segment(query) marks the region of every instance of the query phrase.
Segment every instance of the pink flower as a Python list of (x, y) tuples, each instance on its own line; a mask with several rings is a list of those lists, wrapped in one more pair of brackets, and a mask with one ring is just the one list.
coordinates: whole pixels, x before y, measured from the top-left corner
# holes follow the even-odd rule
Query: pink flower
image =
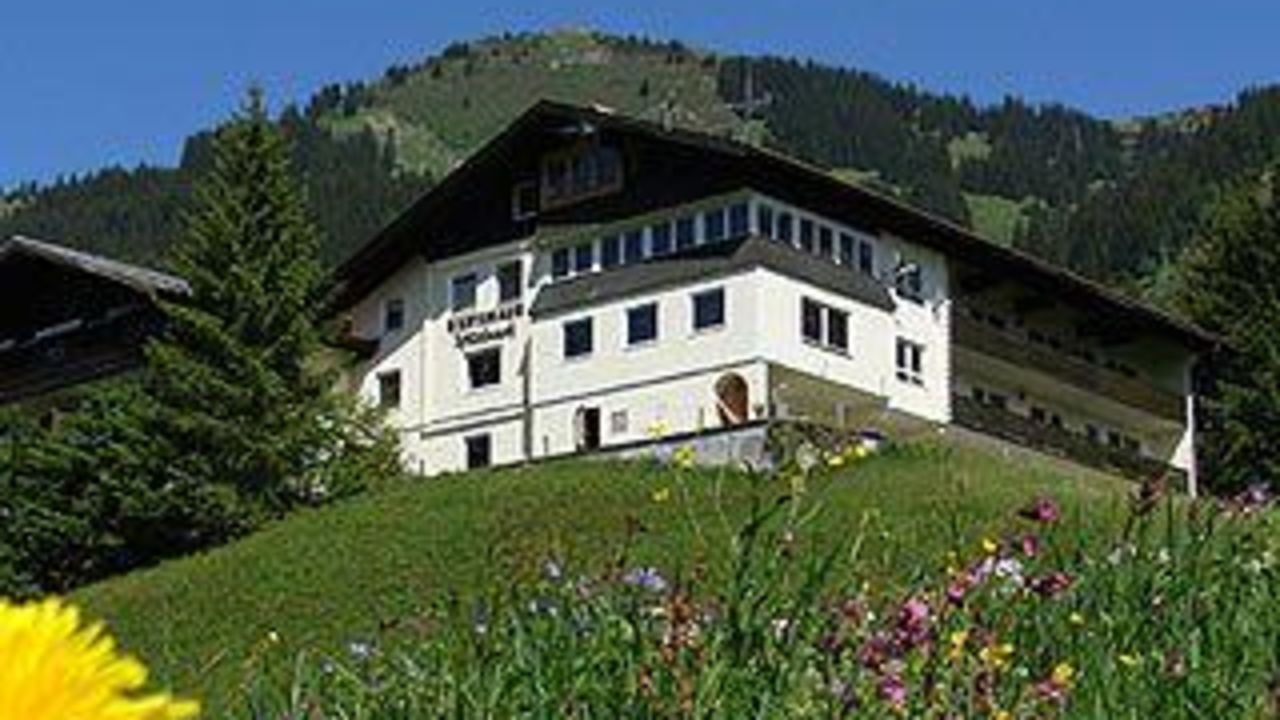
[(1057, 522), (1061, 515), (1058, 505), (1051, 498), (1042, 497), (1037, 499), (1030, 505), (1021, 509), (1018, 513), (1020, 517), (1041, 524), (1051, 524)]
[(898, 614), (895, 632), (895, 640), (906, 650), (922, 644), (927, 640), (931, 613), (931, 609), (927, 602), (919, 598), (911, 598), (903, 604)]
[(1071, 587), (1074, 583), (1074, 578), (1067, 574), (1060, 571), (1032, 580), (1030, 584), (1032, 590), (1043, 597), (1050, 598), (1057, 596)]
[(1033, 534), (1028, 533), (1022, 537), (1020, 543), (1023, 554), (1028, 558), (1033, 558), (1038, 554), (1039, 548), (1039, 539)]
[(969, 588), (966, 578), (960, 578), (951, 582), (946, 589), (945, 594), (949, 603), (956, 606), (962, 605), (966, 594)]
[(886, 674), (881, 679), (878, 686), (880, 698), (896, 709), (903, 710), (907, 701), (907, 689), (901, 678), (895, 674)]

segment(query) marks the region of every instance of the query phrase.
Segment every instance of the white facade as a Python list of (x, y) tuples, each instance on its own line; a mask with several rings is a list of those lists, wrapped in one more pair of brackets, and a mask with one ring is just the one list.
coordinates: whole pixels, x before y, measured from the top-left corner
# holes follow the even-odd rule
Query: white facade
[[(588, 228), (544, 228), (527, 240), (430, 263), (415, 258), (352, 308), (353, 332), (361, 338), (380, 338), (378, 353), (362, 367), (361, 394), (371, 403), (388, 405), (388, 421), (401, 431), (408, 466), (427, 475), (475, 466), (511, 463), (645, 441), (653, 436), (700, 432), (731, 424), (804, 414), (781, 399), (776, 375), (784, 371), (880, 400), (887, 409), (936, 424), (953, 420), (953, 397), (972, 392), (981, 378), (954, 369), (952, 277), (947, 256), (926, 245), (844, 226), (756, 192), (746, 190)], [(815, 255), (842, 273), (866, 275), (890, 301), (883, 307), (779, 267), (748, 264), (705, 277), (686, 277), (618, 295), (608, 282), (649, 264), (684, 262), (677, 253), (745, 235), (765, 237), (811, 259)], [(572, 305), (532, 314), (541, 292), (555, 285), (593, 279), (597, 287)], [(723, 292), (723, 322), (696, 328), (694, 298), (706, 292)], [(467, 356), (484, 351), (498, 356), (497, 383), (476, 388)], [(1195, 464), (1190, 421), (1162, 459), (1189, 471)], [(628, 311), (653, 305), (655, 338), (629, 341)], [(519, 262), (519, 295), (500, 298), (499, 268)], [(1069, 392), (1053, 395), (1074, 408), (1096, 408), (1097, 396)], [(474, 275), (474, 302), (459, 308), (456, 287)], [(726, 381), (745, 405), (741, 417), (725, 410)], [(1186, 363), (1166, 373), (1190, 399)], [(1126, 405), (1103, 409), (1139, 426), (1145, 419)], [(386, 325), (391, 304), (403, 307), (403, 328), (388, 330)], [(968, 367), (986, 368), (998, 380), (1002, 370), (983, 357), (970, 358)], [(574, 357), (566, 353), (566, 326), (578, 322)], [(582, 320), (590, 322), (590, 350), (583, 352)], [(389, 376), (398, 391), (389, 399)], [(829, 336), (831, 323), (846, 328)]]

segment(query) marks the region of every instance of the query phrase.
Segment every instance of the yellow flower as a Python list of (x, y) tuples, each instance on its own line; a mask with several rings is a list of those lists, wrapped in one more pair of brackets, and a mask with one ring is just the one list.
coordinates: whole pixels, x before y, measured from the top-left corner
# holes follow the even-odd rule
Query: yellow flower
[(840, 454), (832, 454), (827, 459), (827, 465), (832, 468), (839, 468), (845, 464), (845, 457)]
[(1076, 671), (1071, 664), (1064, 662), (1059, 662), (1053, 669), (1051, 673), (1051, 678), (1052, 682), (1061, 687), (1070, 687), (1073, 683), (1076, 675)]
[(1009, 643), (1002, 643), (1000, 644), (988, 645), (981, 650), (979, 656), (983, 663), (995, 669), (1002, 669), (1008, 665), (1009, 658), (1014, 654), (1014, 647)]
[(683, 445), (675, 450), (672, 456), (672, 460), (675, 466), (679, 468), (686, 469), (693, 467), (696, 459), (696, 452), (691, 445)]
[(1013, 720), (1013, 716), (1008, 710), (1000, 709), (996, 709), (993, 715), (993, 720)]
[(1068, 616), (1068, 620), (1072, 625), (1079, 626), (1083, 626), (1085, 623), (1085, 617), (1080, 612), (1073, 612)]
[(866, 446), (862, 445), (859, 445), (853, 448), (853, 454), (855, 459), (864, 459), (870, 455), (870, 452)]
[(146, 683), (147, 671), (137, 660), (117, 654), (113, 641), (100, 624), (84, 627), (77, 609), (54, 598), (40, 602), (16, 605), (0, 599), (0, 689), (0, 720), (182, 720), (196, 716), (199, 711), (198, 703), (176, 700), (166, 694), (141, 696), (137, 693)]
[(671, 494), (670, 488), (664, 487), (654, 491), (651, 495), (652, 500), (656, 503), (665, 503), (670, 500)]
[(995, 555), (999, 549), (999, 544), (994, 540), (990, 538), (983, 538), (981, 542), (982, 549), (987, 555)]
[(1120, 664), (1130, 668), (1135, 667), (1141, 663), (1141, 656), (1127, 653), (1121, 653), (1117, 658)]
[(953, 631), (949, 637), (950, 645), (950, 649), (947, 656), (953, 661), (957, 660), (963, 655), (964, 649), (969, 637), (969, 631), (965, 630)]
[(270, 630), (266, 636), (268, 643), (273, 644), (280, 644), (281, 638), (278, 632), (274, 630)]

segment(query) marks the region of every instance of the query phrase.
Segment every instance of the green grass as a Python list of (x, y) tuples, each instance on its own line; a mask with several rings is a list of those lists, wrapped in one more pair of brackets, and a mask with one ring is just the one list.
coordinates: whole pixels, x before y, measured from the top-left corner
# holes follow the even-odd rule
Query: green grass
[[(554, 556), (582, 569), (599, 569), (629, 545), (629, 563), (654, 565), (676, 571), (701, 558), (717, 568), (726, 558), (729, 534), (745, 518), (753, 492), (777, 495), (787, 490), (779, 480), (761, 490), (744, 475), (718, 471), (674, 472), (645, 463), (562, 462), (510, 470), (457, 475), (393, 488), (330, 508), (302, 513), (231, 546), (89, 587), (75, 596), (92, 614), (104, 617), (125, 646), (146, 658), (162, 683), (200, 695), (215, 709), (244, 683), (244, 660), (260, 651), (268, 632), (280, 633), (284, 651), (332, 651), (353, 639), (376, 635), (380, 626), (415, 614), (447, 592), (474, 593), (535, 575), (545, 560)], [(834, 539), (865, 531), (861, 569), (888, 582), (906, 581), (928, 567), (936, 570), (948, 548), (971, 546), (979, 536), (1006, 526), (1012, 509), (1037, 493), (1052, 492), (1084, 523), (1112, 522), (1126, 484), (1096, 475), (1075, 477), (1036, 463), (1012, 463), (976, 449), (926, 445), (900, 449), (813, 482), (806, 493), (821, 503), (815, 535)], [(651, 493), (664, 487), (673, 489), (669, 503), (654, 502)]]

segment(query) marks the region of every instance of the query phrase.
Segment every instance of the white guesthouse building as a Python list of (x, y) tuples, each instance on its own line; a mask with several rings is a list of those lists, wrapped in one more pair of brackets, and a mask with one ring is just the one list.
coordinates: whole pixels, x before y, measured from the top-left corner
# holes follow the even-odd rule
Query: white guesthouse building
[(643, 444), (654, 437), (728, 433), (791, 421), (855, 432), (872, 428), (891, 434), (951, 424), (1136, 477), (1173, 471), (1195, 486), (1193, 366), (1214, 340), (1199, 330), (893, 200), (760, 148), (590, 109), (543, 102), (528, 111), (339, 268), (336, 304), (363, 356), (352, 383), (368, 401), (386, 408), (412, 468), (429, 474)]

